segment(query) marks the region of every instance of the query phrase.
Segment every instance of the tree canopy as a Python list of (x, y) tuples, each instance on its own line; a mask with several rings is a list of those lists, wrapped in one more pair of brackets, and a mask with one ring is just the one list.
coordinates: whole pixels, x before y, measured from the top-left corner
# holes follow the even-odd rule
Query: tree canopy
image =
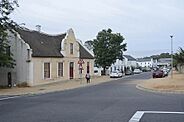
[(177, 65), (182, 66), (180, 65), (184, 65), (184, 49), (183, 49), (180, 47), (178, 52), (176, 53), (175, 53), (174, 57), (174, 61), (175, 67)]
[(157, 60), (161, 58), (171, 58), (171, 54), (169, 53), (162, 53), (158, 55), (154, 55), (147, 57), (142, 58), (145, 59), (151, 59), (149, 58), (157, 59)]
[(99, 32), (96, 38), (93, 42), (93, 50), (95, 57), (95, 63), (99, 66), (103, 67), (104, 71), (106, 70), (104, 69), (110, 66), (117, 60), (115, 59), (122, 59), (123, 55), (123, 51), (126, 51), (126, 43), (123, 43), (124, 39), (124, 37), (119, 33), (112, 33), (112, 30), (110, 29), (106, 29), (108, 30), (103, 30)]
[(0, 67), (12, 67), (16, 64), (14, 64), (14, 59), (13, 61), (12, 55), (10, 51), (10, 45), (9, 47), (7, 38), (8, 34), (8, 30), (12, 32), (15, 28), (16, 24), (12, 19), (11, 21), (10, 15), (18, 5), (16, 0), (1, 0), (0, 3), (0, 15), (1, 13), (0, 20)]

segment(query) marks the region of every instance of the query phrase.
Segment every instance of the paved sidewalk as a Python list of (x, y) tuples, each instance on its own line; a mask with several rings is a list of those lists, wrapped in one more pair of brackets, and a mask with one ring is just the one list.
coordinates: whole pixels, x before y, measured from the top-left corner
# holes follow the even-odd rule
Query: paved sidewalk
[(170, 77), (172, 76), (170, 76), (163, 78), (157, 78), (153, 79), (153, 78), (142, 82), (137, 85), (137, 88), (144, 90), (152, 91), (155, 92), (159, 92), (174, 93), (184, 93), (184, 74), (181, 74), (175, 71), (173, 75), (173, 78)]
[(44, 85), (35, 86), (31, 87), (25, 87), (19, 88), (21, 87), (16, 87), (4, 89), (0, 89), (0, 96), (9, 96), (20, 95), (24, 95), (46, 93), (50, 92), (61, 91), (71, 89), (82, 87), (93, 85), (99, 84), (105, 82), (107, 82), (114, 79), (110, 79), (109, 76), (101, 76), (99, 77), (92, 77), (91, 79), (91, 83), (87, 84), (86, 81), (86, 79), (82, 78), (84, 79), (76, 79), (64, 81), (52, 83)]

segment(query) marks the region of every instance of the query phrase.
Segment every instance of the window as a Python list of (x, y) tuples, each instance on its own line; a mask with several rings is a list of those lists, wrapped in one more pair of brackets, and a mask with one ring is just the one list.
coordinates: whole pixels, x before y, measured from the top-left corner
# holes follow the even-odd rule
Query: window
[(28, 62), (31, 61), (31, 49), (27, 49), (27, 60)]
[(116, 70), (116, 66), (114, 66), (114, 70)]
[(91, 63), (87, 62), (87, 73), (90, 73), (90, 64)]
[(6, 53), (9, 57), (10, 55), (10, 46), (7, 46), (6, 49)]
[(50, 63), (44, 63), (44, 79), (50, 78)]
[(94, 73), (98, 73), (98, 70), (94, 70)]
[(58, 65), (58, 77), (63, 77), (63, 62), (59, 62)]
[(73, 54), (73, 43), (70, 43), (70, 54)]

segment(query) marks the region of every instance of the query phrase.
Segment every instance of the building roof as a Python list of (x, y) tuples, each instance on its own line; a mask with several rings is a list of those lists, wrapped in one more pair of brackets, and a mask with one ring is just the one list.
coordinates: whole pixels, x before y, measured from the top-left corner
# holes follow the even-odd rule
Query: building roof
[[(25, 29), (18, 29), (17, 31), (22, 39), (27, 43), (28, 43), (33, 52), (32, 55), (34, 57), (55, 57), (62, 58), (64, 57), (60, 51), (61, 51), (61, 43), (64, 38), (65, 38), (66, 34), (66, 33), (58, 35), (50, 35), (36, 31)], [(78, 42), (79, 44), (79, 46), (80, 58), (85, 59), (94, 59), (94, 56), (88, 52), (88, 50)]]
[(145, 58), (147, 59), (141, 58), (136, 61), (138, 62), (150, 62), (151, 60), (151, 58)]
[(79, 41), (79, 45), (80, 57), (82, 59), (94, 59), (94, 56), (87, 51), (87, 49), (85, 49), (85, 48)]
[(123, 55), (124, 57), (128, 59), (128, 61), (136, 61), (136, 59), (129, 55)]
[(65, 38), (66, 34), (67, 33), (58, 35), (55, 36), (42, 33), (38, 32), (39, 31), (34, 31), (22, 29), (18, 29), (17, 31), (22, 39), (27, 43), (28, 43), (30, 47), (33, 51), (33, 52), (32, 56), (35, 57), (65, 57), (60, 53), (61, 47), (61, 43), (64, 38)]
[(157, 62), (164, 63), (171, 63), (172, 59), (170, 58), (161, 58), (157, 60), (159, 61)]

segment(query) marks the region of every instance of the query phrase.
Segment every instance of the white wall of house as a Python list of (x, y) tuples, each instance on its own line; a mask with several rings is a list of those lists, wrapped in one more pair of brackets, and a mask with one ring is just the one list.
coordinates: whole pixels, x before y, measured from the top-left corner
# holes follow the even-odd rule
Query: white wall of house
[[(74, 33), (72, 29), (67, 30), (67, 35), (64, 39), (61, 44), (61, 53), (65, 56), (64, 58), (40, 57), (32, 57), (32, 50), (31, 50), (29, 45), (22, 40), (19, 35), (15, 36), (14, 35), (14, 34), (9, 33), (9, 37), (11, 49), (12, 54), (13, 52), (13, 57), (15, 60), (16, 65), (13, 69), (5, 68), (1, 68), (0, 71), (0, 85), (8, 85), (7, 75), (9, 71), (10, 72), (12, 73), (12, 79), (13, 83), (18, 84), (25, 83), (25, 82), (30, 86), (31, 86), (44, 83), (48, 83), (56, 81), (66, 80), (70, 79), (69, 74), (69, 67), (70, 62), (74, 62), (73, 74), (73, 78), (80, 78), (79, 71), (79, 63), (78, 65), (79, 57), (79, 44), (76, 40)], [(89, 64), (89, 71), (92, 76), (94, 75), (94, 59), (83, 59), (85, 63), (83, 65), (82, 77), (84, 77), (87, 72), (87, 64)], [(44, 62), (46, 62), (50, 63), (50, 73), (51, 77), (48, 79), (44, 79)], [(58, 77), (58, 62), (63, 62), (64, 68), (63, 66), (63, 70), (64, 72), (63, 77)], [(70, 43), (73, 43), (74, 47), (74, 51), (73, 54), (70, 54)]]
[(135, 61), (129, 61), (125, 56), (123, 61), (124, 63), (124, 67), (128, 68), (129, 67), (131, 71), (132, 69), (130, 68), (135, 67), (133, 68), (137, 67), (137, 62)]
[(116, 62), (114, 64), (113, 63), (109, 69), (110, 72), (115, 71), (117, 70), (122, 71), (124, 72), (125, 68), (129, 67), (130, 69), (131, 70), (132, 70), (131, 67), (137, 67), (137, 62), (136, 61), (132, 61), (128, 60), (125, 56), (123, 60), (117, 59), (116, 58)]
[(138, 66), (143, 67), (153, 67), (154, 63), (152, 58), (150, 61), (139, 61), (141, 62), (137, 61)]
[(1, 67), (0, 70), (0, 86), (7, 86), (8, 84), (8, 72), (11, 72), (12, 77), (12, 81), (15, 82), (16, 80), (16, 76), (15, 72), (16, 74), (15, 70), (14, 70), (10, 68), (5, 68)]
[[(47, 58), (33, 57), (32, 60), (34, 65), (33, 70), (34, 68), (34, 84), (32, 85), (37, 85), (41, 84), (57, 82), (58, 81), (63, 81), (68, 80), (70, 79), (69, 75), (70, 71), (69, 65), (70, 67), (70, 62), (72, 62), (74, 63), (73, 74), (74, 72), (73, 77), (75, 79), (80, 78), (79, 65), (78, 63), (79, 59), (79, 58)], [(87, 72), (87, 62), (89, 62), (89, 65), (90, 73), (93, 77), (94, 73), (94, 60), (88, 59), (84, 59), (84, 61), (82, 73), (82, 77), (85, 77), (85, 75)], [(50, 78), (44, 78), (44, 63), (50, 63)], [(58, 63), (61, 62), (63, 63), (63, 76), (61, 77), (58, 76)]]
[(116, 59), (116, 62), (110, 66), (109, 70), (110, 72), (114, 71), (118, 71), (116, 70), (120, 71), (124, 71), (124, 62), (122, 60), (118, 59)]
[(29, 54), (30, 56), (32, 52), (30, 49), (29, 45), (24, 42), (20, 37), (19, 35), (15, 35), (11, 33), (9, 33), (8, 40), (9, 40), (10, 50), (13, 54), (13, 59), (14, 59), (16, 64), (14, 68), (13, 69), (7, 68), (1, 68), (0, 73), (0, 85), (7, 85), (8, 80), (7, 77), (7, 73), (10, 72), (11, 72), (12, 76), (12, 80), (13, 84), (20, 84), (27, 81), (28, 85), (31, 85), (33, 80), (33, 63), (31, 61), (31, 57), (29, 61), (28, 58), (28, 50), (30, 51)]

